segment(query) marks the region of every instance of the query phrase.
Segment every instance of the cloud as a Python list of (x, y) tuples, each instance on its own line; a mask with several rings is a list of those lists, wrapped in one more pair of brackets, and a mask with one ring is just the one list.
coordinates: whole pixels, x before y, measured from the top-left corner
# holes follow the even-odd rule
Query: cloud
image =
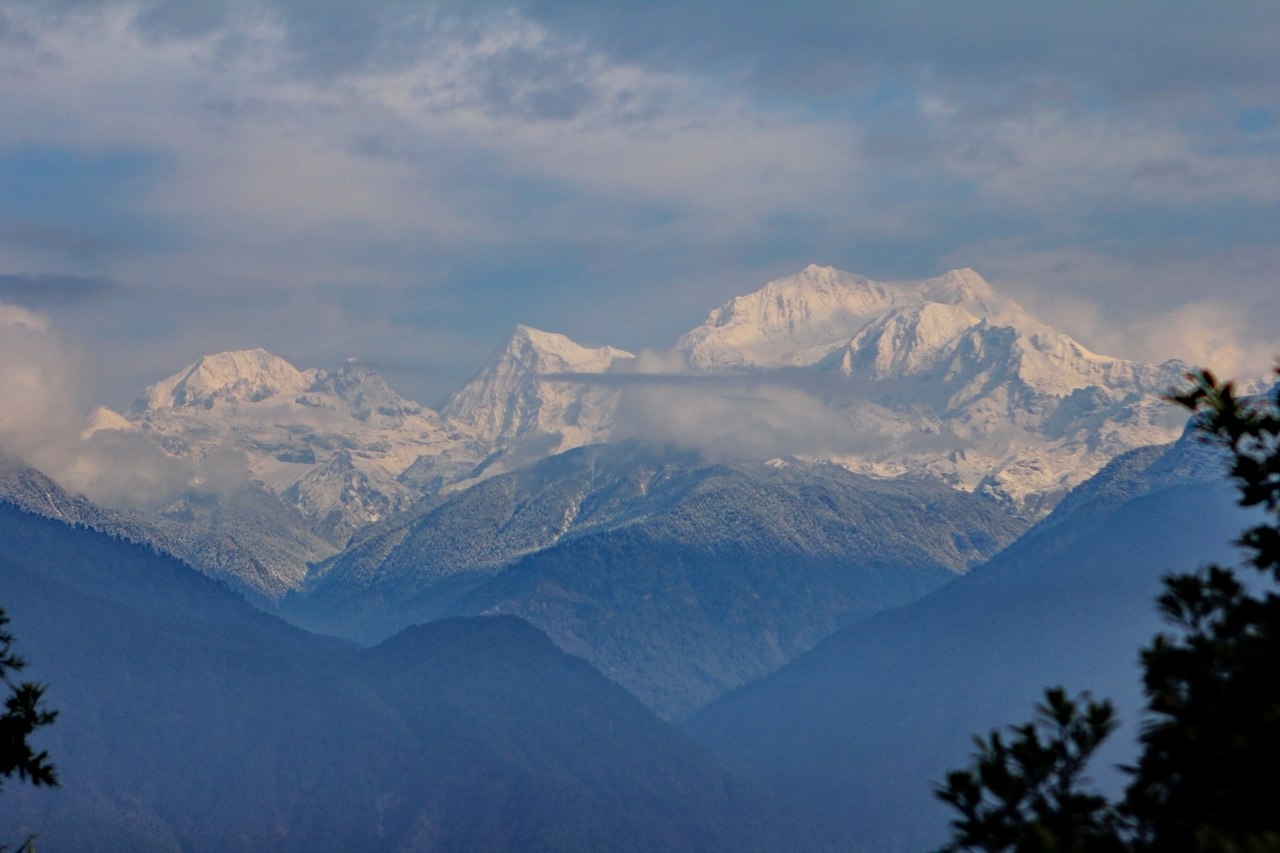
[[(75, 300), (46, 304), (97, 345), (158, 374), (193, 336), (208, 350), (251, 345), (293, 353), (327, 348), (389, 360), (419, 361), (424, 348), (453, 360), (407, 392), (432, 399), (476, 367), (464, 360), (520, 321), (635, 348), (673, 340), (711, 306), (815, 260), (884, 279), (916, 277), (967, 264), (997, 279), (1030, 254), (1080, 250), (1137, 270), (1141, 253), (1198, 263), (1228, 251), (1260, 253), (1276, 249), (1280, 102), (1272, 14), (1265, 4), (1124, 4), (1080, 10), (1016, 3), (935, 4), (872, 2), (858, 8), (812, 0), (784, 7), (713, 0), (676, 4), (379, 0), (357, 4), (298, 2), (8, 2), (0, 64), (0, 183), (23, 192), (0, 193), (0, 270), (98, 279), (159, 297), (77, 314)], [(1009, 276), (1043, 305), (1071, 302), (1102, 317), (1124, 313), (1130, 300), (1157, 315), (1208, 298), (1136, 276), (1141, 298), (1052, 276), (1044, 282)], [(1240, 316), (1259, 298), (1251, 291), (1219, 297)]]
[(154, 441), (139, 433), (102, 430), (83, 439), (86, 364), (58, 336), (43, 317), (19, 306), (0, 303), (0, 414), (0, 454), (12, 456), (45, 473), (69, 491), (106, 505), (158, 509), (185, 494), (224, 494), (246, 481), (247, 467), (242, 455), (225, 454), (194, 464), (167, 455)]
[(878, 391), (874, 383), (827, 374), (804, 368), (757, 371), (745, 374), (690, 373), (680, 354), (674, 352), (644, 351), (635, 360), (605, 374), (547, 374), (541, 379), (614, 388), (618, 393), (615, 436), (697, 450), (711, 459), (758, 461), (791, 457), (827, 458), (892, 452), (941, 451), (964, 448), (967, 443), (954, 436), (918, 431), (896, 414), (866, 401)]
[(1280, 331), (1275, 328), (1258, 329), (1255, 336), (1241, 333), (1242, 327), (1248, 329), (1258, 317), (1280, 317), (1280, 300), (1273, 300), (1251, 318), (1242, 318), (1221, 304), (1207, 300), (1190, 303), (1136, 325), (1131, 331), (1138, 346), (1156, 358), (1162, 353), (1177, 352), (1181, 358), (1194, 365), (1208, 368), (1221, 377), (1236, 377), (1244, 381), (1267, 378), (1280, 352)]
[(991, 281), (1040, 317), (1099, 353), (1154, 363), (1175, 359), (1210, 367), (1224, 376), (1254, 378), (1266, 375), (1280, 348), (1280, 331), (1274, 321), (1280, 314), (1280, 296), (1276, 295), (1274, 270), (1280, 261), (1280, 250), (1245, 247), (1209, 253), (1192, 246), (1169, 252), (1133, 251), (1128, 256), (1120, 246), (1104, 252), (1076, 244), (1047, 248), (1008, 241), (985, 246)]
[(874, 90), (888, 81), (917, 83), (927, 79), (951, 81), (974, 90), (1000, 91), (1030, 79), (1076, 80), (1140, 103), (1214, 92), (1225, 85), (1272, 92), (1280, 75), (1269, 60), (1274, 51), (1274, 19), (1266, 2), (1239, 3), (1226, 10), (1216, 4), (1144, 2), (1080, 7), (989, 1), (951, 6), (922, 1), (882, 0), (860, 3), (857, 9), (820, 0), (801, 0), (783, 7), (718, 1), (644, 6), (623, 0), (542, 2), (517, 3), (524, 12), (547, 25), (606, 46), (622, 59), (731, 76), (745, 86), (777, 96), (847, 98), (851, 82)]
[(0, 450), (23, 459), (53, 460), (46, 447), (60, 443), (76, 414), (74, 404), (79, 391), (71, 361), (48, 333), (48, 322), (24, 308), (5, 304), (0, 306), (0, 401)]
[(8, 333), (20, 335), (30, 332), (42, 332), (48, 329), (48, 322), (46, 318), (24, 307), (12, 304), (0, 303), (0, 328), (8, 327)]
[(754, 382), (666, 382), (633, 383), (625, 391), (618, 411), (625, 436), (700, 450), (710, 457), (759, 461), (788, 456), (828, 456), (846, 453), (871, 453), (891, 447), (892, 436), (870, 432), (861, 432), (815, 396), (793, 388)]

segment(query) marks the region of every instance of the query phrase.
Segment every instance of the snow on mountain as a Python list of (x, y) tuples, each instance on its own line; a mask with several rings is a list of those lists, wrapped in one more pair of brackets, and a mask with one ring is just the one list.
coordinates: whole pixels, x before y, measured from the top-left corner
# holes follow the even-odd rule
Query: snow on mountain
[(120, 414), (104, 406), (99, 406), (94, 408), (85, 421), (84, 426), (80, 434), (80, 439), (87, 439), (98, 432), (109, 431), (136, 431), (137, 427)]
[(286, 361), (260, 348), (206, 356), (176, 374), (149, 387), (135, 403), (135, 411), (154, 411), (199, 408), (211, 409), (215, 407), (258, 402), (282, 395), (301, 394), (317, 379), (318, 371), (301, 372)]
[(127, 419), (174, 455), (199, 461), (229, 449), (242, 453), (250, 476), (296, 507), (336, 544), (353, 530), (399, 511), (416, 498), (418, 492), (397, 482), (397, 478), (419, 458), (425, 455), (452, 478), (463, 475), (482, 458), (469, 436), (431, 410), (397, 396), (376, 373), (351, 360), (336, 371), (301, 370), (262, 349), (209, 355), (142, 392)]
[(812, 264), (799, 273), (771, 282), (757, 292), (736, 298), (711, 312), (704, 323), (682, 337), (675, 347), (695, 370), (757, 367), (812, 366), (870, 322), (898, 308), (933, 303), (955, 306), (1002, 323), (1037, 324), (1012, 302), (997, 294), (981, 276), (969, 269), (954, 270), (934, 279), (888, 283)]
[[(493, 362), (451, 400), (446, 417), (396, 394), (376, 373), (352, 359), (335, 371), (301, 369), (262, 349), (211, 354), (144, 390), (126, 416), (101, 407), (86, 422), (84, 438), (125, 429), (155, 441), (169, 456), (192, 463), (207, 474), (213, 468), (234, 473), (263, 489), (337, 548), (356, 530), (400, 514), (423, 497), (453, 483), (481, 478), (545, 455), (600, 440), (609, 424), (616, 393), (572, 380), (574, 374), (598, 374), (631, 355), (610, 347), (583, 348), (563, 336), (519, 326)], [(201, 509), (210, 496), (193, 494), (164, 509), (166, 518), (186, 518), (198, 530), (214, 523), (217, 517)], [(294, 555), (276, 567), (274, 550), (262, 556), (275, 591), (295, 587), (302, 577)]]
[(603, 439), (611, 426), (617, 393), (614, 389), (574, 379), (575, 374), (603, 374), (619, 362), (635, 359), (633, 354), (613, 347), (588, 348), (578, 345), (565, 336), (518, 325), (490, 363), (451, 398), (442, 411), (443, 416), (466, 426), (482, 441), (501, 451), (523, 440), (542, 438), (543, 456)]
[(841, 412), (857, 430), (895, 438), (876, 451), (836, 452), (831, 457), (853, 470), (882, 476), (927, 475), (966, 490), (983, 489), (1032, 515), (1044, 514), (1056, 499), (1119, 453), (1140, 446), (1174, 440), (1181, 420), (1158, 396), (1179, 381), (1187, 366), (1174, 361), (1157, 367), (1099, 355), (1045, 324), (996, 291), (972, 269), (954, 270), (936, 278), (896, 283), (880, 282), (828, 268), (812, 266), (714, 310), (703, 324), (682, 337), (675, 347), (694, 371), (719, 373), (806, 368), (844, 380), (843, 385), (824, 387), (824, 405)]
[(391, 472), (380, 466), (357, 467), (350, 451), (343, 449), (324, 462), (313, 467), (287, 487), (280, 496), (288, 503), (296, 506), (304, 516), (316, 520), (319, 528), (326, 531), (333, 540), (344, 541), (356, 530), (368, 523), (393, 516), (411, 506), (419, 496), (418, 492), (400, 483)]
[(197, 494), (176, 502), (160, 513), (100, 506), (81, 496), (70, 494), (48, 477), (14, 459), (0, 456), (0, 503), (9, 503), (25, 511), (149, 546), (156, 551), (172, 555), (239, 590), (254, 601), (269, 602), (301, 583), (309, 564), (332, 555), (335, 547), (308, 531), (302, 517), (254, 484), (246, 484), (212, 504)]
[[(616, 347), (583, 347), (564, 336), (519, 325), (483, 369), (437, 412), (398, 396), (377, 374), (353, 360), (334, 371), (299, 368), (261, 349), (208, 355), (144, 391), (126, 417), (101, 409), (90, 417), (85, 434), (130, 428), (154, 439), (171, 455), (200, 464), (236, 465), (337, 547), (360, 528), (396, 516), (425, 496), (461, 490), (481, 480), (572, 448), (627, 437), (712, 447), (715, 430), (774, 426), (779, 418), (805, 424), (801, 433), (834, 432), (811, 448), (773, 448), (782, 457), (835, 462), (855, 472), (880, 477), (916, 476), (997, 497), (1028, 518), (1045, 514), (1059, 497), (1126, 449), (1175, 439), (1180, 417), (1158, 395), (1179, 381), (1181, 363), (1151, 366), (1098, 355), (1034, 317), (968, 268), (913, 282), (880, 282), (827, 267), (811, 266), (727, 303), (679, 340), (673, 351), (696, 377), (651, 375), (639, 386), (605, 377), (634, 370), (635, 356)], [(695, 424), (698, 436), (685, 443), (670, 436), (651, 435), (631, 421), (638, 410), (657, 425)], [(787, 392), (765, 400), (777, 411), (750, 410), (757, 397), (732, 384), (737, 376)]]

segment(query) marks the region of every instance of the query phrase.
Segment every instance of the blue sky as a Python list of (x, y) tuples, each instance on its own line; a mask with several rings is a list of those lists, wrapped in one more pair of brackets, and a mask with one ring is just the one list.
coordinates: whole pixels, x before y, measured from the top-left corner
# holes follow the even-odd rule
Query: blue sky
[(206, 352), (261, 345), (303, 366), (331, 367), (352, 355), (378, 366), (402, 392), (432, 404), (467, 377), (517, 322), (631, 349), (667, 346), (720, 302), (815, 261), (883, 279), (919, 277), (966, 265), (1099, 352), (1155, 360), (1176, 356), (1230, 370), (1261, 369), (1280, 348), (1280, 22), (1274, 3), (487, 2), (309, 1), (96, 3), (86, 0), (0, 0), (0, 300), (39, 312), (89, 367), (89, 395), (113, 405)]

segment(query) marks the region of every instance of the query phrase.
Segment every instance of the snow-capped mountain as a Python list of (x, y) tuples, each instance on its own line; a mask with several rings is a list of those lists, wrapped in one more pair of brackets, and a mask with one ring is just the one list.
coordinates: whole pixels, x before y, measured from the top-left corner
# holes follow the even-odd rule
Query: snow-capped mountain
[[(154, 439), (171, 457), (221, 468), (240, 466), (246, 475), (310, 521), (313, 528), (338, 547), (357, 529), (399, 514), (425, 495), (461, 480), (480, 479), (529, 461), (606, 438), (617, 393), (574, 380), (575, 376), (602, 372), (631, 354), (609, 347), (589, 350), (560, 335), (519, 326), (487, 367), (453, 397), (442, 414), (400, 397), (375, 373), (352, 359), (335, 371), (299, 368), (262, 349), (208, 355), (143, 391), (125, 416), (100, 407), (87, 420), (84, 437), (124, 430)], [(165, 510), (169, 515), (186, 513), (185, 501)], [(293, 566), (286, 573), (296, 581), (301, 575)]]
[(612, 347), (586, 348), (561, 335), (545, 332), (522, 325), (516, 328), (489, 364), (451, 398), (440, 414), (470, 429), (479, 440), (500, 451), (526, 439), (543, 437), (543, 455), (596, 442), (609, 436), (616, 404), (616, 391), (578, 380), (580, 375), (603, 374), (621, 362), (635, 359), (634, 354)]
[(1056, 499), (1125, 450), (1175, 439), (1182, 419), (1159, 398), (1188, 368), (1178, 361), (1154, 366), (1099, 355), (1044, 323), (995, 290), (972, 269), (955, 270), (937, 278), (897, 283), (878, 282), (829, 268), (812, 266), (712, 311), (704, 323), (681, 338), (675, 347), (693, 371), (724, 374), (746, 370), (794, 383), (798, 370), (843, 380), (818, 386), (826, 407), (840, 412), (858, 434), (884, 437), (881, 446), (831, 454), (831, 458), (854, 470), (881, 476), (927, 475), (962, 489), (988, 491), (1034, 517), (1048, 511)]
[[(170, 455), (194, 464), (240, 467), (243, 473), (339, 549), (353, 532), (401, 514), (417, 501), (458, 491), (490, 477), (576, 447), (631, 438), (724, 455), (722, 437), (763, 429), (767, 441), (730, 443), (730, 458), (753, 463), (775, 458), (835, 462), (855, 472), (883, 478), (918, 476), (998, 498), (1027, 519), (1042, 516), (1067, 491), (1127, 449), (1175, 439), (1181, 418), (1158, 397), (1179, 379), (1183, 364), (1146, 365), (1098, 355), (1031, 315), (968, 268), (920, 281), (880, 282), (826, 267), (811, 266), (722, 305), (678, 341), (666, 363), (683, 363), (678, 371), (642, 374), (634, 355), (613, 347), (584, 347), (561, 335), (518, 326), (482, 369), (437, 412), (399, 396), (375, 373), (353, 360), (333, 371), (299, 368), (261, 349), (208, 355), (145, 390), (125, 416), (101, 408), (90, 417), (86, 436), (124, 430), (153, 439)], [(180, 500), (167, 514), (182, 517), (191, 508)], [(302, 575), (296, 566), (281, 574), (292, 584)]]
[(996, 294), (982, 277), (970, 269), (953, 270), (938, 278), (905, 282), (880, 282), (827, 267), (810, 265), (800, 273), (770, 282), (758, 291), (738, 297), (711, 312), (703, 324), (683, 336), (675, 346), (696, 370), (756, 367), (812, 366), (870, 322), (897, 309), (937, 303), (958, 306), (1005, 324), (1032, 322), (1014, 303)]
[[(401, 511), (418, 498), (419, 492), (396, 479), (421, 456), (432, 458), (434, 468), (453, 478), (473, 467), (479, 458), (469, 435), (442, 420), (436, 412), (397, 396), (376, 373), (351, 360), (333, 373), (316, 369), (302, 370), (261, 349), (209, 355), (143, 391), (127, 418), (133, 426), (156, 439), (172, 455), (201, 461), (216, 452), (235, 451), (243, 455), (249, 476), (294, 505), (338, 545), (355, 529)], [(110, 417), (98, 415), (98, 424), (112, 424)]]

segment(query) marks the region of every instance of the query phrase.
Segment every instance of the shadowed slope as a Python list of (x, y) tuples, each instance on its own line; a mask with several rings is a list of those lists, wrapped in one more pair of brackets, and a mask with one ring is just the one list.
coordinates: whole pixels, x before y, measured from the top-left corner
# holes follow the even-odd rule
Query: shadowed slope
[[(1056, 684), (1114, 698), (1130, 727), (1140, 706), (1137, 650), (1160, 626), (1152, 603), (1162, 574), (1230, 556), (1230, 543), (1243, 521), (1220, 474), (1205, 481), (1206, 471), (1222, 468), (1201, 449), (1184, 441), (1166, 453), (1144, 449), (1117, 459), (1040, 526), (984, 566), (919, 602), (869, 619), (841, 631), (776, 674), (726, 696), (696, 715), (687, 728), (726, 760), (745, 768), (874, 850), (917, 850), (943, 841), (948, 814), (930, 793), (949, 768), (964, 765), (971, 748), (970, 735), (1025, 716), (1045, 686)], [(1130, 737), (1121, 736), (1097, 765), (1099, 777), (1110, 776), (1105, 768), (1132, 753)]]
[(147, 548), (29, 514), (0, 502), (0, 588), (31, 677), (49, 684), (48, 703), (61, 715), (38, 739), (59, 769), (61, 789), (11, 787), (0, 800), (0, 824), (15, 836), (34, 831), (50, 849), (146, 850), (557, 849), (774, 849), (824, 846), (761, 796), (724, 775), (700, 748), (586, 665), (561, 653), (539, 632), (513, 619), (452, 621), (419, 628), (367, 652), (300, 631), (254, 609), (220, 585)]

